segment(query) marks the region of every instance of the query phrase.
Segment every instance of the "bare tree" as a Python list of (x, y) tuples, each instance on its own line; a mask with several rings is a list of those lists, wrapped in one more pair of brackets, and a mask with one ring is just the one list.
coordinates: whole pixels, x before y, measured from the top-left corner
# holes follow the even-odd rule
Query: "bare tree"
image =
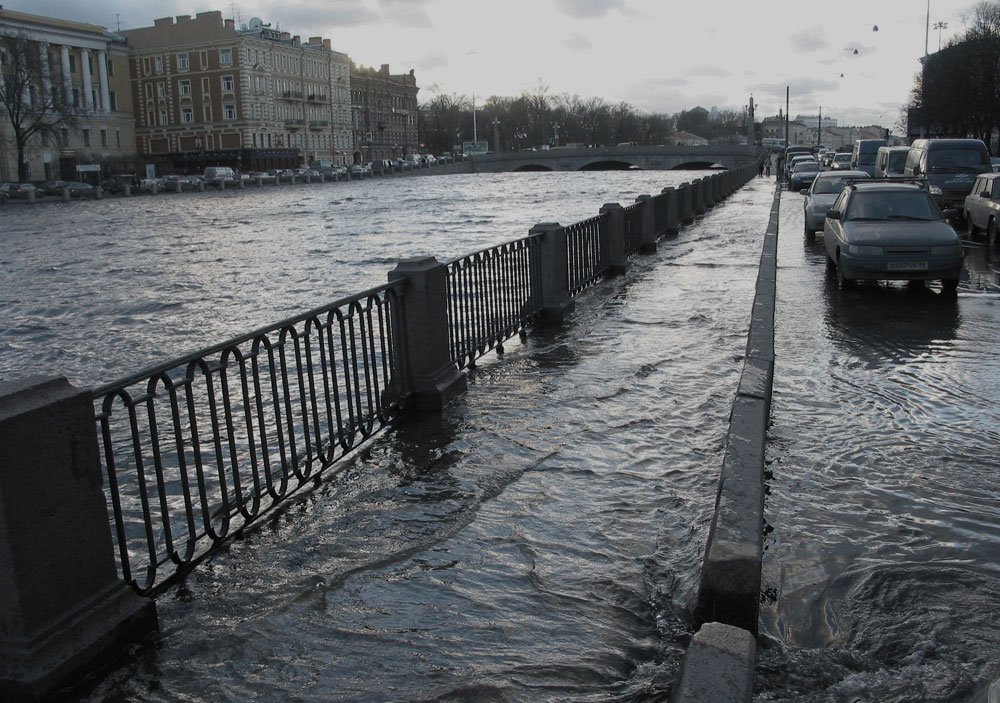
[(0, 104), (12, 127), (17, 153), (19, 182), (28, 181), (28, 165), (24, 155), (32, 138), (48, 135), (55, 140), (62, 129), (76, 128), (79, 124), (78, 111), (72, 103), (72, 96), (67, 96), (61, 82), (53, 82), (48, 74), (40, 45), (22, 33), (0, 37)]

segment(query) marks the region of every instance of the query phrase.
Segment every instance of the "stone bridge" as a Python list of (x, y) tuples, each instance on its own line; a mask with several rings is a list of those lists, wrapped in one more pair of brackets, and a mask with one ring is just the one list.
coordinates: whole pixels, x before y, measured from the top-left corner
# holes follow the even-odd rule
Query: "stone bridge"
[(675, 146), (647, 146), (579, 148), (561, 147), (536, 151), (523, 151), (477, 156), (454, 166), (466, 166), (461, 171), (482, 172), (622, 170), (633, 168), (649, 170), (703, 169), (718, 165), (731, 169), (755, 163), (760, 151), (759, 147), (737, 145)]

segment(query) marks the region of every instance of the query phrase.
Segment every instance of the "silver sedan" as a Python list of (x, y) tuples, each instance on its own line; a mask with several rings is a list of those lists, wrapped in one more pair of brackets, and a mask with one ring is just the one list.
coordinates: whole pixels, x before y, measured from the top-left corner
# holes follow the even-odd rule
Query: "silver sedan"
[(907, 183), (856, 182), (845, 187), (826, 216), (823, 235), (829, 266), (836, 267), (839, 286), (846, 287), (856, 280), (941, 280), (943, 290), (950, 293), (956, 291), (963, 264), (963, 249), (958, 235), (944, 217), (953, 211), (941, 212), (924, 186)]
[(830, 209), (837, 197), (848, 183), (861, 180), (870, 181), (871, 177), (864, 171), (826, 171), (817, 175), (810, 188), (799, 191), (807, 197), (803, 200), (804, 208), (804, 235), (811, 235), (815, 232), (823, 229), (827, 210)]

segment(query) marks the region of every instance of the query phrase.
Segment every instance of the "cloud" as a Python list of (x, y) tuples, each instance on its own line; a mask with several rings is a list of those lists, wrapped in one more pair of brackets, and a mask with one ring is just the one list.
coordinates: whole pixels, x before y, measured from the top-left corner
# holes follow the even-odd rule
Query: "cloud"
[(430, 29), (434, 27), (427, 10), (419, 6), (428, 4), (429, 0), (379, 0), (379, 5), (382, 9), (382, 16), (385, 21), (404, 27), (423, 29)]
[(565, 14), (578, 19), (587, 19), (603, 17), (613, 10), (618, 10), (626, 15), (634, 15), (635, 11), (628, 7), (624, 0), (556, 0), (556, 7)]
[(788, 38), (793, 50), (797, 52), (803, 52), (810, 53), (818, 51), (825, 50), (829, 47), (829, 43), (826, 39), (824, 29), (821, 25), (814, 25), (792, 34)]
[(791, 95), (795, 96), (796, 100), (800, 101), (824, 92), (835, 90), (838, 86), (837, 81), (807, 77), (795, 77), (784, 83), (757, 84), (756, 88), (761, 93), (768, 96), (784, 99), (786, 92), (786, 87)]
[(584, 36), (578, 33), (574, 33), (562, 41), (562, 44), (567, 47), (574, 50), (587, 50), (593, 48), (593, 44)]
[(381, 18), (378, 12), (367, 7), (362, 0), (335, 0), (327, 5), (319, 6), (310, 2), (285, 3), (278, 5), (274, 17), (282, 22), (282, 26), (294, 33), (304, 28), (325, 26), (344, 27), (360, 26), (379, 22)]
[(732, 76), (731, 72), (723, 68), (715, 66), (699, 66), (687, 70), (687, 75), (701, 76), (718, 77), (722, 78)]
[(432, 53), (413, 63), (419, 71), (431, 71), (448, 67), (452, 64), (445, 54), (439, 53)]

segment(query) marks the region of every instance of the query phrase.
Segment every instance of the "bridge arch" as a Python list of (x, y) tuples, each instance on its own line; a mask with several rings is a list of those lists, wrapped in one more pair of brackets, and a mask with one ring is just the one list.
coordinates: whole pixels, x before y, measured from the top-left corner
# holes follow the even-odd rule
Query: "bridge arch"
[(671, 170), (706, 170), (717, 165), (716, 162), (700, 161), (688, 161), (674, 166)]

